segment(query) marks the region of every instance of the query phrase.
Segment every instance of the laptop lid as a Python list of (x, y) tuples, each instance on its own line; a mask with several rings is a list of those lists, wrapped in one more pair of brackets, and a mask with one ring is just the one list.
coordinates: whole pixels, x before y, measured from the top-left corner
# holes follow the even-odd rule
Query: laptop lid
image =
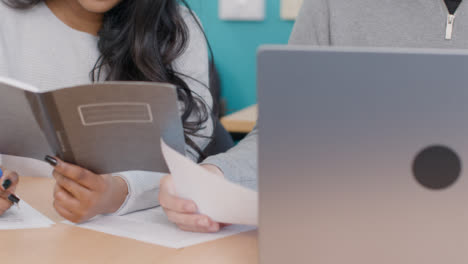
[(438, 50), (376, 49), (269, 46), (261, 49), (258, 55), (260, 225), (259, 234), (260, 262), (264, 264), (305, 263), (352, 263), (369, 264), (422, 263), (429, 264), (452, 263), (468, 263), (468, 178), (465, 167), (468, 163), (468, 51)]

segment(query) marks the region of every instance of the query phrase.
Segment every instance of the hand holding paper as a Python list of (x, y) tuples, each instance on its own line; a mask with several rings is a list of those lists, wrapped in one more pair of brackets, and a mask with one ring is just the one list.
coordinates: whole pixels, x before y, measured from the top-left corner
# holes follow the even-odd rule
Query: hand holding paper
[(185, 199), (178, 196), (176, 192), (172, 175), (167, 175), (160, 181), (159, 196), (159, 203), (169, 221), (174, 224), (180, 229), (184, 231), (200, 233), (215, 233), (220, 231), (220, 229), (224, 227), (224, 224), (216, 222), (205, 215), (199, 214), (197, 206), (194, 201)]
[(251, 225), (257, 225), (258, 221), (258, 197), (257, 193), (241, 186), (230, 182), (207, 170), (196, 164), (169, 147), (162, 139), (161, 142), (162, 151), (172, 175), (177, 195), (183, 198), (191, 200), (195, 202), (200, 213), (208, 216), (214, 221), (221, 223), (225, 223)]

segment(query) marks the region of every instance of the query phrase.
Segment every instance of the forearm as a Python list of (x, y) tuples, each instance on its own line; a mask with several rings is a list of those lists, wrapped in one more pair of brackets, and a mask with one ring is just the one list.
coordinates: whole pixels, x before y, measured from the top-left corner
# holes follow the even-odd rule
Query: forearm
[(215, 166), (220, 169), (226, 178), (231, 181), (245, 186), (251, 188), (256, 189), (257, 185), (257, 173), (258, 163), (257, 158), (258, 148), (257, 150), (258, 142), (257, 144), (258, 138), (257, 129), (255, 128), (249, 135), (236, 146), (230, 150), (228, 152), (207, 158), (202, 164), (210, 164)]

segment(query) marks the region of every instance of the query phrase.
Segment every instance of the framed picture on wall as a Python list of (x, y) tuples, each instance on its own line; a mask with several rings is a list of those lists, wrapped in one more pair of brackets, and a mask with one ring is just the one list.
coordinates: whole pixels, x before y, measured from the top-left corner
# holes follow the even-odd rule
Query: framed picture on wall
[(285, 20), (295, 20), (298, 14), (303, 1), (304, 0), (281, 0), (281, 18)]

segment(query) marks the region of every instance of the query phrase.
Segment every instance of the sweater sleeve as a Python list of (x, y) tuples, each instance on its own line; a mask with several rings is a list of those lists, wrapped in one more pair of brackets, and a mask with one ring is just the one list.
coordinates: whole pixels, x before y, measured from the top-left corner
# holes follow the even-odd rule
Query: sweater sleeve
[(256, 126), (253, 131), (236, 146), (227, 152), (207, 158), (203, 163), (206, 164), (211, 164), (217, 166), (224, 174), (227, 179), (231, 181), (253, 189), (257, 189), (258, 159), (257, 161), (258, 151), (258, 131)]
[[(199, 26), (197, 18), (194, 18), (186, 8), (182, 7), (181, 13), (187, 25), (189, 36), (187, 45), (185, 51), (181, 55), (174, 63), (174, 69), (187, 84), (195, 97), (199, 98), (201, 107), (205, 107), (210, 114), (212, 107), (212, 98), (208, 85), (209, 73), (207, 44), (202, 30)], [(159, 204), (158, 196), (160, 179), (168, 173), (163, 173), (136, 171), (116, 173), (114, 177), (120, 177), (127, 183), (128, 189), (128, 195), (125, 201), (119, 210), (113, 214), (121, 215), (140, 210), (158, 206)], [(190, 136), (193, 142), (202, 150), (208, 145), (213, 129), (212, 118), (209, 114), (209, 118), (202, 124), (197, 136)], [(199, 156), (195, 150), (187, 145), (186, 148), (186, 155), (192, 160), (197, 161)], [(188, 121), (193, 121), (199, 118), (198, 114), (194, 113), (189, 117)], [(182, 115), (184, 107), (181, 102), (179, 109)]]
[[(256, 127), (251, 133), (236, 146), (230, 150), (228, 152), (207, 158), (202, 164), (211, 164), (216, 166), (224, 173), (225, 177), (229, 180), (251, 188), (257, 188), (258, 168), (258, 131)], [(330, 41), (329, 32), (329, 23), (328, 0), (305, 0), (293, 30), (289, 43), (291, 45), (329, 45)]]
[(122, 215), (140, 210), (151, 208), (159, 205), (158, 197), (159, 193), (159, 181), (168, 173), (163, 173), (140, 171), (129, 171), (115, 174), (112, 176), (122, 178), (126, 182), (128, 190), (128, 194), (124, 202), (118, 210), (113, 215)]
[(322, 46), (331, 45), (330, 34), (330, 23), (329, 0), (304, 0), (304, 1), (290, 37), (289, 44), (292, 45), (314, 45)]

